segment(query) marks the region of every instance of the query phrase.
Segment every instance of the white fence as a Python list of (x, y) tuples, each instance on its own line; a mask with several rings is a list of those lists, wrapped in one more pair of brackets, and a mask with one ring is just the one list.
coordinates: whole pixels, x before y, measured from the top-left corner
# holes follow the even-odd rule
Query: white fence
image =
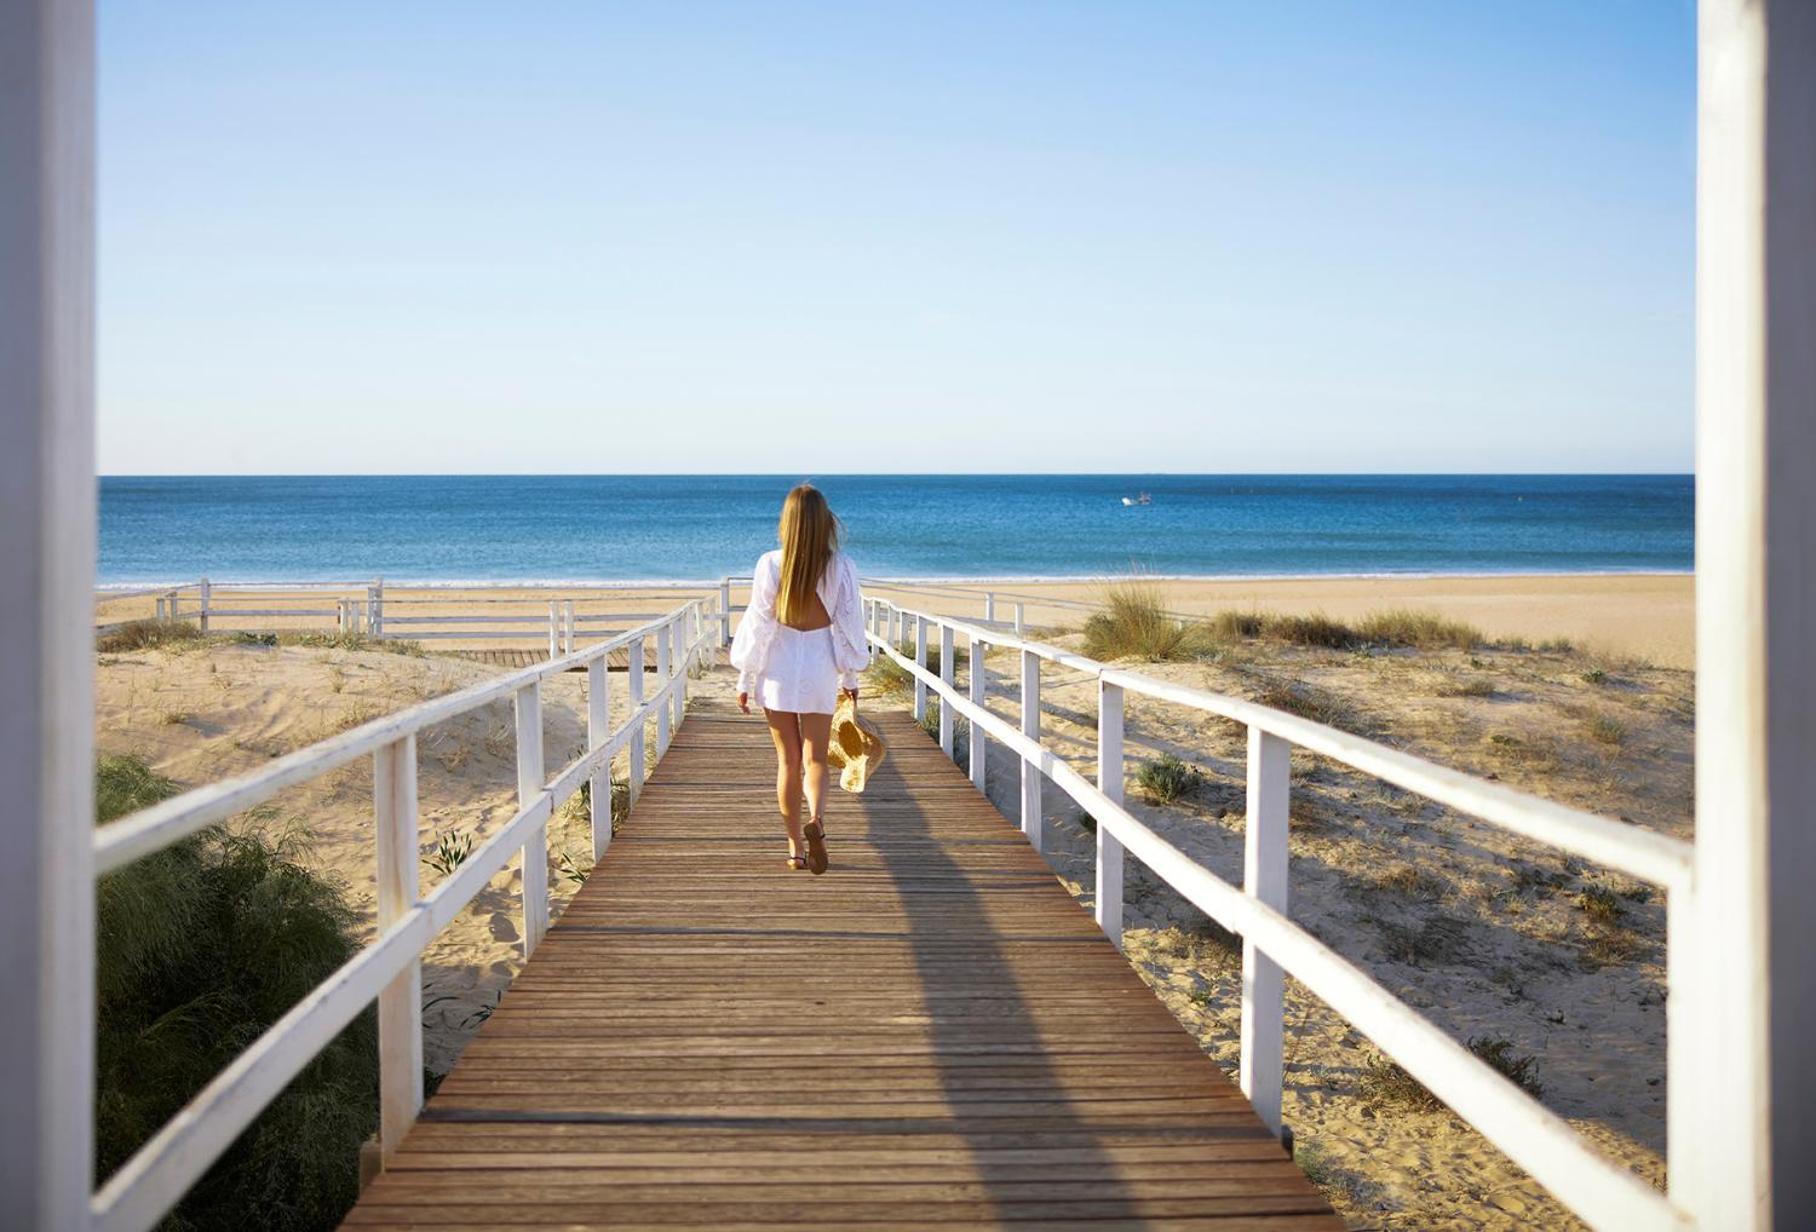
[[(213, 1162), (324, 1046), (374, 1000), (378, 1003), (381, 1151), (395, 1151), (423, 1104), (420, 956), (437, 935), (513, 858), (521, 856), (522, 946), (527, 958), (550, 926), (547, 824), (556, 807), (589, 783), (594, 861), (603, 856), (611, 836), (610, 764), (619, 752), (628, 750), (632, 799), (640, 793), (645, 775), (647, 726), (654, 722), (658, 758), (683, 718), (690, 668), (712, 658), (718, 630), (708, 602), (694, 599), (640, 627), (560, 658), (385, 717), (284, 757), (253, 774), (197, 789), (97, 829), (94, 839), (94, 874), (102, 875), (362, 756), (373, 755), (378, 934), (374, 941), (290, 1010), (181, 1110), (91, 1197), (91, 1226), (98, 1232), (141, 1232), (154, 1226)], [(515, 703), (518, 812), (426, 896), (418, 891), (417, 732), (507, 696)], [(588, 750), (550, 779), (545, 777), (540, 682), (553, 674), (583, 667), (588, 676)], [(611, 729), (606, 655), (621, 648), (629, 651), (628, 717)], [(645, 695), (645, 653), (655, 642), (657, 688)]]
[[(1601, 1154), (1565, 1122), (1287, 916), (1289, 751), (1298, 746), (1495, 825), (1657, 885), (1670, 892), (1669, 958), (1675, 973), (1689, 943), (1678, 907), (1690, 885), (1691, 844), (1508, 789), (1345, 732), (1244, 700), (1164, 682), (982, 626), (870, 599), (867, 614), (871, 644), (914, 676), (916, 719), (924, 718), (929, 693), (941, 698), (938, 742), (952, 756), (955, 714), (970, 721), (969, 774), (981, 790), (985, 783), (986, 737), (993, 737), (1021, 761), (1021, 828), (1037, 850), (1042, 846), (1042, 782), (1052, 782), (1096, 819), (1095, 910), (1099, 924), (1120, 949), (1122, 942), (1124, 855), (1131, 852), (1181, 896), (1243, 939), (1240, 1083), (1257, 1112), (1277, 1134), (1281, 1128), (1283, 1061), (1283, 974), (1290, 974), (1371, 1040), (1594, 1228), (1630, 1230), (1689, 1227), (1689, 1217), (1645, 1181)], [(1245, 876), (1241, 888), (1222, 880), (1123, 808), (1125, 699), (1131, 692), (1245, 724), (1248, 734)], [(1041, 743), (1040, 667), (1044, 662), (1096, 678), (1099, 690), (1098, 762), (1094, 782)], [(1015, 725), (985, 708), (983, 653), (991, 645), (1020, 653), (1020, 723)], [(967, 639), (971, 665), (968, 697), (953, 686), (955, 637)], [(1670, 1061), (1673, 1100), (1683, 1096), (1678, 1083), (1698, 1080), (1694, 1065), (1673, 1048)], [(930, 631), (939, 635), (938, 674), (926, 668)], [(1716, 1059), (1702, 1059), (1708, 1070), (1720, 1081)], [(913, 658), (896, 649), (912, 636)]]

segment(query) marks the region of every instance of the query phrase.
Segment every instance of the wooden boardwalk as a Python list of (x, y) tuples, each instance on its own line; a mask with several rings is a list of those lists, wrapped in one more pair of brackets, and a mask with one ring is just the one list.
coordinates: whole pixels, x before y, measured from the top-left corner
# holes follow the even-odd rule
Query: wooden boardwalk
[(1058, 884), (1042, 859), (905, 715), (881, 713), (892, 757), (864, 797), (837, 794), (827, 816), (833, 868), (822, 878), (789, 871), (771, 796), (774, 759), (762, 720), (704, 707), (691, 712), (620, 835), (434, 1096), (389, 1167), (367, 1189), (346, 1227), (387, 1228), (938, 1229), (1014, 1226), (1031, 1229), (1339, 1229), (1343, 1226), (1225, 1078)]

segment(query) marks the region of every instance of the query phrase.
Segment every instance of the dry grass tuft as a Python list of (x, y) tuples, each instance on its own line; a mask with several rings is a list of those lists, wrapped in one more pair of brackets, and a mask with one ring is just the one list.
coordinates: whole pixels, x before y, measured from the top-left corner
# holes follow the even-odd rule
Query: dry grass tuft
[(149, 620), (139, 620), (126, 623), (96, 638), (96, 650), (103, 653), (116, 654), (152, 648), (192, 644), (203, 638), (199, 628), (192, 623)]
[(1135, 579), (1111, 583), (1103, 592), (1103, 609), (1088, 618), (1084, 626), (1084, 653), (1101, 661), (1130, 658), (1153, 662), (1195, 658), (1207, 649), (1211, 638), (1203, 626), (1185, 622), (1167, 613), (1159, 587)]

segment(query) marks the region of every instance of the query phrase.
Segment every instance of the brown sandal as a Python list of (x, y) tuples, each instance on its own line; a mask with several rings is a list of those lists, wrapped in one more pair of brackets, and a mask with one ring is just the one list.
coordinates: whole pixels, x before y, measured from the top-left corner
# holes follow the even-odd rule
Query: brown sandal
[(809, 858), (805, 853), (791, 854), (787, 859), (787, 867), (792, 871), (806, 871), (809, 867)]
[(804, 826), (802, 832), (808, 846), (807, 867), (812, 874), (817, 876), (823, 874), (829, 865), (823, 824), (817, 819)]

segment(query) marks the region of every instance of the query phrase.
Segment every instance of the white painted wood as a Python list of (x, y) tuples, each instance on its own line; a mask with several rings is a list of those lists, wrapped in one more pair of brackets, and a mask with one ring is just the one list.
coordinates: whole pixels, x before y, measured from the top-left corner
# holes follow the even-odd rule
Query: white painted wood
[(728, 648), (732, 643), (731, 616), (732, 609), (731, 600), (731, 582), (729, 578), (721, 579), (719, 594), (719, 613), (721, 636), (721, 646)]
[(1025, 635), (1026, 631), (1024, 603), (1017, 601), (1014, 605), (1014, 632), (1019, 636)]
[(548, 652), (551, 660), (558, 656), (561, 651), (557, 601), (549, 599), (548, 604), (547, 634)]
[[(940, 661), (939, 676), (950, 691), (954, 678), (955, 641), (952, 626), (941, 623), (940, 628)], [(940, 711), (938, 733), (939, 744), (943, 753), (950, 758), (954, 756), (954, 712), (952, 706), (941, 704)]]
[[(1040, 658), (1030, 650), (1021, 652), (1020, 707), (1020, 729), (1023, 736), (1038, 746), (1040, 731)], [(1044, 838), (1041, 773), (1038, 767), (1024, 759), (1021, 768), (1021, 826), (1031, 845), (1038, 851), (1043, 850)]]
[[(1119, 951), (1123, 948), (1124, 896), (1124, 847), (1107, 826), (1097, 825), (1095, 829), (1095, 917), (1100, 927)], [(1124, 797), (1124, 745), (1125, 691), (1121, 686), (1104, 683), (1100, 678), (1098, 700), (1098, 752), (1097, 785), (1107, 798), (1120, 805)]]
[(375, 579), (371, 589), (372, 599), (368, 623), (370, 635), (375, 638), (382, 638), (386, 635), (385, 622), (385, 607), (384, 580), (382, 576)]
[(645, 756), (646, 723), (640, 712), (644, 702), (645, 651), (643, 637), (637, 637), (630, 642), (628, 657), (627, 681), (629, 703), (635, 718), (629, 749), (629, 797), (632, 804), (640, 797), (645, 775)]
[[(274, 1097), (410, 963), (435, 936), (428, 910), (420, 905), (306, 996), (218, 1075), (106, 1183), (92, 1201), (94, 1232), (144, 1232), (153, 1227)], [(85, 1222), (78, 1218), (62, 1227), (81, 1228)]]
[(1704, 1227), (1742, 1230), (1805, 1227), (1816, 1204), (1816, 1054), (1816, 969), (1808, 948), (1816, 930), (1816, 901), (1807, 884), (1816, 860), (1816, 537), (1816, 74), (1816, 7), (1804, 0), (1704, 0), (1700, 6), (1697, 208), (1696, 834), (1694, 892), (1684, 909), (1672, 902), (1672, 964), (1687, 963), (1689, 998), (1670, 1006), (1668, 1149), (1672, 1191)]
[[(974, 635), (969, 638), (970, 658), (968, 672), (969, 700), (979, 709), (985, 708), (987, 701), (988, 678), (987, 655), (988, 643)], [(979, 792), (987, 792), (987, 734), (981, 726), (971, 722), (968, 727), (969, 739), (969, 772), (972, 783)]]
[[(671, 677), (672, 667), (671, 654), (672, 622), (661, 627), (656, 634), (656, 675), (658, 688), (665, 686)], [(666, 754), (671, 738), (671, 715), (668, 706), (658, 708), (656, 745), (658, 758)]]
[[(381, 747), (374, 755), (377, 925), (381, 934), (399, 924), (417, 904), (419, 893), (419, 847), (416, 744), (413, 734)], [(380, 1074), (380, 1146), (384, 1158), (389, 1161), (416, 1118), (423, 1104), (422, 985), (419, 959), (408, 962), (378, 995), (378, 1015)]]
[(199, 601), (198, 624), (199, 630), (204, 634), (210, 633), (210, 621), (212, 612), (211, 597), (211, 584), (208, 578), (204, 577), (199, 581)]
[[(927, 661), (929, 617), (917, 614), (914, 618), (914, 647), (916, 664), (925, 669)], [(918, 723), (925, 719), (927, 707), (928, 687), (924, 681), (917, 676), (914, 688), (913, 716)]]
[(82, 0), (16, 0), (0, 6), (0, 646), (0, 956), (8, 988), (0, 1003), (0, 1085), (7, 1103), (0, 1125), (0, 1222), (20, 1228), (81, 1228), (92, 1182), (94, 905), (91, 865), (93, 743), (94, 427), (94, 49), (92, 4)]
[[(1257, 728), (1249, 728), (1248, 743), (1244, 891), (1283, 915), (1287, 912), (1290, 793), (1290, 746), (1283, 739)], [(1261, 1120), (1278, 1136), (1282, 1126), (1284, 976), (1278, 963), (1261, 951), (1252, 939), (1244, 938), (1239, 1074), (1241, 1086)]]
[[(534, 681), (517, 690), (514, 696), (516, 733), (518, 796), (520, 809), (527, 808), (543, 793), (544, 775), (543, 738), (539, 681)], [(548, 856), (546, 825), (533, 830), (526, 838), (521, 856), (522, 946), (525, 959), (529, 958), (547, 930), (549, 922)]]
[[(588, 725), (588, 748), (593, 751), (604, 745), (610, 737), (610, 674), (603, 659), (597, 659), (587, 665)], [(603, 773), (596, 773), (589, 777), (590, 822), (593, 853), (595, 864), (604, 857), (611, 840), (612, 830), (610, 769), (608, 764)]]
[(995, 611), (995, 596), (993, 592), (986, 592), (984, 600), (984, 611), (983, 618), (986, 623), (992, 623), (996, 620)]
[(158, 623), (164, 623), (168, 619), (167, 614), (167, 600), (161, 596), (155, 600), (155, 618)]
[(671, 663), (677, 679), (677, 686), (670, 697), (671, 718), (671, 732), (678, 730), (683, 722), (687, 676), (689, 661), (683, 618), (679, 616), (670, 624), (669, 635), (671, 646)]

